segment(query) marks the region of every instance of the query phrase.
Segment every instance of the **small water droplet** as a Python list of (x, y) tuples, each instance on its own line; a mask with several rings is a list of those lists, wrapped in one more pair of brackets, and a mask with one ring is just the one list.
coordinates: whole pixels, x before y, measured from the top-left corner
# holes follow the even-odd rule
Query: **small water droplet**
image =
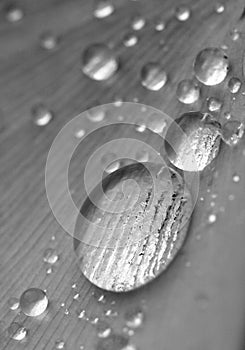
[(150, 62), (143, 66), (143, 67), (141, 71), (141, 82), (143, 86), (149, 90), (153, 91), (157, 91), (159, 90), (166, 84), (167, 80), (167, 75), (165, 71), (162, 66), (158, 63), (154, 62)]
[(53, 118), (53, 114), (44, 104), (40, 103), (35, 105), (34, 105), (31, 110), (32, 118), (33, 122), (38, 126), (46, 126)]
[(54, 264), (58, 261), (59, 257), (55, 249), (51, 248), (47, 248), (44, 252), (43, 257), (43, 261), (49, 264)]
[(55, 343), (55, 348), (61, 350), (59, 349), (64, 349), (65, 347), (65, 342), (62, 340), (57, 340)]
[(221, 49), (217, 48), (207, 48), (199, 52), (195, 60), (194, 65), (194, 72), (197, 79), (205, 85), (209, 86), (216, 85), (222, 82), (226, 77), (228, 72), (229, 66), (228, 59), (226, 55)]
[(58, 39), (52, 32), (48, 31), (41, 34), (40, 39), (40, 45), (43, 49), (48, 50), (53, 50), (57, 48), (58, 44)]
[(85, 134), (85, 130), (84, 129), (80, 129), (75, 132), (75, 137), (78, 139), (82, 138)]
[(211, 111), (211, 112), (220, 110), (221, 106), (222, 106), (222, 102), (218, 99), (214, 97), (210, 97), (209, 99), (208, 97), (207, 104), (208, 110)]
[(171, 163), (180, 169), (188, 171), (202, 171), (218, 155), (221, 137), (220, 138), (221, 128), (220, 124), (211, 115), (198, 112), (189, 112), (182, 115), (171, 124), (167, 132), (165, 142), (165, 149)]
[(46, 274), (49, 275), (53, 273), (53, 271), (52, 267), (50, 267), (46, 269)]
[(8, 301), (9, 308), (14, 311), (15, 309), (16, 311), (19, 307), (19, 300), (17, 298), (13, 297), (11, 297)]
[(237, 145), (242, 138), (244, 134), (244, 124), (241, 122), (236, 120), (232, 120), (225, 123), (222, 128), (222, 138), (225, 143), (230, 146), (234, 146)]
[(73, 289), (77, 288), (77, 284), (75, 283), (73, 284), (72, 285), (72, 289)]
[(23, 313), (28, 316), (35, 317), (40, 315), (44, 312), (45, 312), (48, 306), (48, 299), (46, 294), (43, 290), (36, 288), (32, 288), (28, 289), (21, 295), (20, 300), (20, 307)]
[(192, 80), (188, 79), (186, 79), (179, 82), (176, 92), (178, 100), (183, 103), (186, 104), (191, 104), (195, 102), (199, 99), (200, 95), (200, 89), (198, 85)]
[(8, 22), (14, 23), (18, 22), (22, 20), (24, 16), (24, 13), (22, 9), (14, 4), (11, 4), (5, 7), (5, 16)]
[(144, 319), (144, 313), (141, 309), (137, 308), (132, 310), (131, 310), (126, 313), (125, 316), (125, 322), (128, 327), (134, 329), (141, 327), (143, 323)]
[(132, 19), (132, 21), (131, 25), (132, 29), (137, 31), (142, 29), (145, 26), (146, 22), (144, 18), (138, 15), (136, 16)]
[(129, 328), (125, 326), (124, 328), (123, 326), (123, 331), (126, 335), (130, 337), (134, 335), (135, 333), (135, 331), (134, 330)]
[(81, 310), (78, 314), (78, 318), (81, 319), (85, 318), (86, 314), (85, 310)]
[(18, 323), (16, 322), (12, 322), (14, 323), (11, 323), (7, 330), (9, 337), (17, 341), (20, 341), (26, 338), (28, 332), (26, 328)]
[(123, 43), (125, 47), (131, 47), (135, 46), (138, 42), (138, 36), (133, 33), (126, 33), (123, 38)]
[(234, 183), (238, 183), (240, 180), (240, 176), (238, 174), (234, 174), (232, 178)]
[(191, 13), (190, 9), (186, 6), (185, 5), (181, 5), (176, 8), (175, 13), (176, 18), (180, 21), (187, 21), (190, 17)]
[(141, 133), (145, 131), (146, 129), (146, 125), (144, 124), (140, 124), (142, 125), (137, 125), (136, 127), (136, 131), (140, 132)]
[(70, 313), (68, 309), (65, 309), (64, 313), (67, 317)]
[(163, 31), (166, 27), (166, 24), (164, 20), (160, 18), (158, 18), (155, 22), (155, 30), (159, 32)]
[(93, 108), (88, 110), (86, 114), (87, 118), (92, 122), (98, 123), (96, 122), (102, 122), (104, 119), (106, 115), (106, 112), (104, 108), (100, 106), (99, 107)]
[(109, 16), (113, 13), (115, 9), (113, 4), (111, 0), (99, 0), (98, 2), (97, 0), (96, 6), (93, 13), (96, 18), (100, 19), (105, 18)]
[(216, 214), (213, 214), (213, 213), (209, 215), (208, 218), (208, 222), (211, 224), (216, 222), (217, 218)]
[(235, 27), (231, 32), (231, 39), (234, 41), (238, 41), (236, 40), (240, 39), (240, 33)]
[(235, 93), (239, 92), (240, 89), (242, 84), (239, 78), (233, 77), (229, 80), (228, 85), (228, 87), (231, 93), (235, 94)]
[(83, 73), (93, 80), (101, 81), (106, 80), (113, 76), (118, 69), (119, 65), (118, 59), (113, 51), (107, 46), (103, 44), (94, 44), (85, 49), (82, 57)]
[(105, 321), (102, 321), (98, 322), (96, 329), (97, 329), (97, 336), (101, 338), (107, 338), (111, 333), (111, 329), (110, 325), (106, 322)]
[(224, 4), (220, 3), (216, 3), (215, 6), (215, 12), (218, 14), (220, 14), (224, 12), (225, 8)]

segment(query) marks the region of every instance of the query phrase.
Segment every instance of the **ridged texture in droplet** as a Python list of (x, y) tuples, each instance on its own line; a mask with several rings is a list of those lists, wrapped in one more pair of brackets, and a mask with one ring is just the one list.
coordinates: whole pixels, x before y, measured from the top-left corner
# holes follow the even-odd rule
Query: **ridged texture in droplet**
[(83, 69), (84, 74), (94, 80), (101, 81), (108, 79), (117, 71), (118, 67), (118, 61), (114, 53), (110, 48), (103, 44), (93, 44), (84, 51), (82, 59)]
[(20, 298), (20, 307), (23, 313), (28, 316), (35, 317), (40, 315), (47, 309), (48, 305), (48, 299), (45, 292), (43, 290), (36, 288), (30, 288), (23, 293)]
[(183, 103), (186, 104), (191, 104), (195, 102), (199, 99), (200, 93), (200, 89), (198, 85), (192, 80), (188, 79), (183, 79), (185, 80), (180, 81), (177, 88), (176, 92), (178, 100)]
[[(146, 163), (138, 163), (124, 167), (109, 175), (94, 189), (81, 208), (81, 214), (78, 218), (75, 231), (74, 248), (79, 260), (79, 265), (84, 275), (95, 285), (106, 290), (120, 292), (128, 291), (141, 286), (152, 280), (167, 268), (178, 252), (182, 245), (186, 235), (188, 225), (187, 224), (191, 214), (192, 200), (189, 192), (185, 187), (181, 176), (171, 169), (158, 164)], [(125, 195), (117, 199), (120, 193)]]
[(166, 83), (167, 81), (167, 75), (161, 64), (154, 62), (150, 62), (145, 65), (142, 69), (141, 74), (141, 82), (143, 86), (149, 90), (156, 91), (160, 90)]
[(200, 112), (189, 112), (184, 114), (172, 123), (167, 132), (165, 142), (165, 150), (171, 163), (180, 169), (188, 171), (201, 171), (216, 157), (219, 151), (220, 142), (221, 126), (214, 118), (207, 114), (203, 114)]
[(194, 63), (194, 72), (198, 80), (204, 84), (209, 86), (216, 85), (222, 82), (226, 77), (228, 72), (229, 64), (228, 59), (225, 53), (221, 49), (217, 48), (207, 48), (198, 53)]

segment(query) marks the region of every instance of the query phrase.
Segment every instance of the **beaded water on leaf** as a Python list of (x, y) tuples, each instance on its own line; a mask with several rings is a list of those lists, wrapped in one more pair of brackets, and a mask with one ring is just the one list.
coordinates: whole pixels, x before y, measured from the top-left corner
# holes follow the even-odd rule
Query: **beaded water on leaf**
[(12, 322), (14, 323), (11, 323), (7, 330), (9, 337), (17, 341), (20, 341), (26, 338), (28, 332), (26, 328), (22, 325), (16, 322)]
[[(158, 164), (148, 163), (137, 163), (123, 167), (106, 177), (90, 194), (82, 206), (76, 225), (74, 237), (74, 248), (82, 272), (91, 282), (102, 289), (118, 292), (125, 292), (142, 286), (151, 281), (169, 266), (181, 247), (186, 236), (192, 205), (192, 198), (181, 176), (173, 170)], [(123, 197), (118, 198), (118, 193), (122, 193)]]
[(170, 126), (167, 132), (165, 142), (165, 150), (171, 163), (180, 169), (188, 171), (202, 171), (214, 159), (215, 159), (219, 151), (220, 142), (221, 126), (211, 115), (198, 112), (188, 112), (176, 119)]

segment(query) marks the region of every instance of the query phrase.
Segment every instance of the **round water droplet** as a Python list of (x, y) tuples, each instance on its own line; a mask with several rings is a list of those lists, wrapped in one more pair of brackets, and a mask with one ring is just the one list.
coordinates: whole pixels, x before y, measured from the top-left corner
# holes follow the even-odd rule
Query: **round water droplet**
[(44, 251), (44, 253), (43, 258), (44, 262), (51, 264), (55, 264), (58, 261), (59, 257), (55, 249), (51, 248), (49, 248)]
[(75, 132), (75, 137), (79, 139), (83, 137), (85, 134), (85, 130), (84, 129), (80, 129)]
[(9, 308), (12, 310), (17, 310), (19, 307), (19, 300), (17, 298), (13, 297), (9, 299), (8, 302)]
[(129, 343), (128, 337), (124, 336), (125, 335), (116, 334), (112, 333), (109, 337), (101, 339), (100, 340), (97, 345), (96, 348), (96, 350), (127, 350), (127, 345), (128, 347)]
[(209, 215), (208, 218), (208, 222), (211, 224), (215, 223), (217, 219), (217, 218), (216, 214), (213, 214), (213, 213)]
[(140, 124), (142, 125), (137, 125), (136, 127), (136, 131), (140, 132), (144, 132), (146, 129), (146, 125), (144, 124)]
[(65, 347), (65, 342), (62, 340), (57, 340), (55, 343), (55, 348), (61, 350), (59, 349), (64, 349)]
[(131, 310), (126, 313), (125, 316), (125, 322), (128, 327), (131, 328), (135, 329), (141, 327), (143, 323), (144, 319), (144, 313), (141, 309), (137, 308), (132, 310)]
[(138, 42), (138, 37), (133, 33), (129, 33), (125, 34), (125, 35), (123, 39), (123, 43), (125, 47), (131, 47), (135, 46)]
[(15, 6), (17, 5), (9, 4), (11, 5), (6, 6), (5, 11), (5, 16), (7, 20), (8, 21), (12, 23), (18, 22), (23, 19), (24, 14), (23, 10), (19, 7)]
[(97, 328), (97, 333), (98, 337), (103, 338), (107, 338), (111, 333), (111, 328), (109, 324), (105, 321), (99, 321), (97, 324), (96, 330)]
[[(183, 180), (176, 172), (169, 168), (163, 168), (162, 165), (149, 163), (136, 163), (121, 168), (108, 176), (91, 193), (81, 208), (81, 214), (78, 218), (75, 230), (74, 248), (78, 259), (79, 265), (83, 273), (92, 283), (101, 288), (109, 291), (122, 292), (134, 289), (143, 285), (152, 280), (168, 267), (180, 249), (186, 236), (192, 203), (191, 195), (184, 185)], [(117, 201), (112, 200), (113, 194), (116, 199), (118, 191), (123, 191), (124, 197)], [(100, 217), (100, 224), (96, 223)], [(107, 197), (110, 192), (110, 201)]]
[(240, 37), (241, 33), (235, 28), (231, 31), (231, 38), (233, 41), (237, 41)]
[(48, 50), (53, 50), (57, 47), (58, 43), (58, 38), (51, 32), (48, 31), (44, 33), (40, 36), (40, 45), (43, 49)]
[(242, 84), (239, 78), (233, 77), (229, 80), (228, 85), (228, 87), (231, 93), (235, 94), (235, 93), (239, 92), (240, 89)]
[(165, 143), (165, 149), (170, 162), (180, 169), (188, 171), (201, 171), (216, 157), (219, 151), (221, 127), (219, 123), (212, 117), (210, 115), (199, 112), (189, 112), (184, 114), (173, 122), (167, 131)]
[(234, 174), (232, 178), (233, 180), (233, 182), (238, 183), (240, 180), (240, 176), (238, 174)]
[(132, 20), (131, 26), (133, 30), (137, 30), (136, 31), (140, 30), (145, 26), (146, 22), (144, 18), (140, 16), (135, 16)]
[(99, 19), (108, 17), (109, 16), (113, 13), (115, 9), (113, 4), (111, 0), (98, 0), (97, 3), (93, 13), (95, 17)]
[(106, 115), (106, 112), (104, 108), (102, 107), (95, 107), (97, 108), (93, 108), (89, 110), (88, 110), (86, 115), (88, 119), (92, 122), (99, 122), (103, 121)]
[(198, 85), (192, 80), (188, 79), (186, 79), (179, 82), (176, 93), (179, 101), (185, 104), (191, 104), (195, 102), (199, 99), (200, 95), (200, 89)]
[(224, 4), (220, 3), (216, 3), (218, 4), (215, 4), (215, 12), (219, 14), (223, 13), (225, 9), (225, 8)]
[(162, 66), (158, 63), (154, 62), (149, 62), (151, 63), (148, 63), (144, 66), (143, 67), (141, 71), (141, 82), (143, 86), (149, 90), (156, 91), (160, 90), (166, 83), (167, 81), (167, 75), (165, 71)]
[(213, 111), (221, 110), (220, 109), (222, 105), (222, 102), (216, 98), (212, 97), (210, 97), (209, 99), (208, 97), (207, 104), (208, 110), (212, 112)]
[(48, 299), (46, 294), (43, 290), (36, 288), (30, 288), (23, 293), (20, 298), (20, 306), (23, 313), (28, 316), (35, 317), (40, 315), (44, 312), (45, 312), (48, 306)]
[(186, 6), (185, 5), (181, 5), (176, 8), (175, 13), (176, 18), (180, 21), (187, 21), (190, 17), (191, 13), (190, 9)]
[(16, 322), (12, 322), (14, 323), (11, 323), (7, 330), (9, 337), (17, 341), (20, 341), (26, 338), (28, 332), (27, 329), (18, 323)]
[(40, 103), (35, 105), (34, 105), (31, 110), (32, 118), (33, 122), (38, 126), (46, 126), (53, 118), (53, 114), (44, 104)]
[(216, 85), (222, 82), (226, 77), (228, 72), (229, 66), (228, 58), (222, 50), (218, 48), (207, 48), (198, 53), (194, 63), (194, 72), (198, 80), (204, 84), (209, 86)]
[(117, 70), (119, 66), (118, 60), (114, 53), (110, 48), (103, 44), (93, 44), (86, 49), (83, 54), (82, 59), (83, 69), (83, 73), (89, 77), (94, 80), (101, 81), (108, 79), (113, 76), (113, 75)]
[(164, 20), (160, 18), (158, 18), (155, 22), (155, 30), (159, 32), (164, 30), (166, 28), (166, 24)]
[(222, 138), (224, 142), (230, 146), (234, 146), (237, 145), (243, 136), (244, 134), (244, 125), (242, 122), (235, 120), (231, 121), (229, 121), (224, 124), (222, 128)]

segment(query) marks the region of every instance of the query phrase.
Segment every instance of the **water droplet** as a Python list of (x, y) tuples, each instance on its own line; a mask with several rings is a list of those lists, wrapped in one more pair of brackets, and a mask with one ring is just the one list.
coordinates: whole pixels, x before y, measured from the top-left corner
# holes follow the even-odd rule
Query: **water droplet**
[(98, 302), (101, 303), (105, 303), (106, 301), (104, 294), (101, 294), (98, 299)]
[(176, 18), (180, 21), (187, 21), (190, 17), (191, 13), (190, 9), (186, 6), (185, 5), (181, 5), (176, 8), (175, 13)]
[(240, 89), (242, 84), (239, 78), (233, 77), (229, 80), (228, 85), (228, 87), (231, 93), (235, 94), (235, 93), (239, 92)]
[(64, 313), (67, 317), (70, 313), (68, 309), (65, 309)]
[(235, 27), (231, 32), (231, 38), (233, 41), (237, 41), (240, 37), (240, 33)]
[(20, 21), (24, 17), (24, 13), (22, 9), (21, 8), (16, 6), (16, 5), (11, 4), (11, 5), (6, 6), (5, 11), (5, 16), (8, 22), (15, 23)]
[(167, 80), (167, 75), (165, 71), (162, 66), (158, 63), (154, 62), (149, 62), (151, 63), (148, 63), (144, 66), (143, 67), (141, 71), (141, 82), (143, 86), (149, 90), (153, 91), (157, 91), (159, 90), (166, 84)]
[(77, 292), (73, 297), (74, 300), (78, 300), (80, 296), (79, 292), (78, 294)]
[[(91, 193), (81, 208), (81, 214), (78, 218), (75, 231), (74, 249), (78, 259), (79, 266), (86, 277), (94, 284), (102, 289), (119, 292), (131, 290), (141, 286), (151, 281), (167, 268), (178, 252), (182, 245), (187, 232), (192, 203), (191, 195), (185, 187), (181, 176), (169, 167), (163, 169), (162, 165), (149, 163), (135, 163), (119, 169), (108, 176)], [(109, 191), (111, 197), (123, 189), (125, 195), (122, 200), (116, 201), (107, 200)], [(97, 217), (101, 218), (100, 225), (96, 224)]]
[(132, 29), (137, 31), (142, 29), (145, 26), (146, 22), (144, 18), (140, 16), (135, 16), (132, 21), (131, 25)]
[(96, 350), (127, 350), (127, 347), (129, 342), (128, 337), (118, 334), (116, 334), (112, 333), (109, 337), (101, 339), (100, 340), (97, 345)]
[(211, 98), (208, 98), (207, 103), (208, 110), (212, 112), (213, 111), (221, 110), (220, 109), (222, 105), (222, 102), (218, 99), (213, 97), (209, 97)]
[(34, 105), (31, 110), (32, 118), (33, 122), (38, 126), (46, 126), (53, 118), (53, 114), (44, 104), (40, 103), (35, 105)]
[(229, 111), (225, 111), (227, 112), (224, 112), (224, 118), (228, 120), (232, 119), (231, 118), (231, 113)]
[(131, 47), (135, 46), (138, 42), (138, 36), (133, 33), (127, 33), (124, 35), (123, 42), (124, 46), (127, 47)]
[(8, 301), (9, 308), (14, 311), (15, 309), (16, 311), (19, 307), (19, 300), (17, 298), (13, 297), (11, 297)]
[(178, 100), (183, 103), (186, 104), (191, 104), (195, 102), (199, 99), (200, 95), (200, 89), (198, 85), (192, 80), (188, 79), (186, 79), (179, 82), (176, 92)]
[(72, 285), (72, 289), (73, 289), (77, 288), (77, 284), (75, 283), (73, 284)]
[(48, 267), (50, 268), (47, 268), (46, 273), (48, 275), (52, 274), (53, 270), (52, 267)]
[(55, 348), (61, 350), (59, 349), (64, 349), (65, 347), (65, 342), (62, 340), (57, 340), (55, 343)]
[(81, 319), (85, 318), (86, 314), (85, 310), (81, 310), (78, 314), (78, 318)]
[(142, 310), (138, 308), (131, 310), (126, 313), (125, 318), (125, 322), (128, 327), (134, 329), (141, 327), (143, 323), (144, 319), (144, 314)]
[(98, 122), (102, 122), (104, 119), (106, 115), (106, 112), (104, 108), (102, 107), (95, 107), (97, 108), (93, 108), (87, 111), (86, 115), (89, 121), (97, 123)]
[(80, 129), (75, 132), (75, 137), (79, 139), (83, 137), (85, 134), (85, 130), (84, 129)]
[(158, 18), (155, 22), (155, 30), (159, 32), (164, 30), (166, 28), (166, 24), (164, 20), (160, 18)]
[(208, 222), (211, 224), (216, 222), (217, 218), (216, 214), (213, 214), (213, 213), (209, 215), (208, 218)]
[(48, 31), (46, 32), (44, 32), (40, 37), (40, 45), (43, 49), (48, 50), (53, 50), (57, 47), (58, 43), (58, 39), (52, 32)]
[(93, 13), (96, 18), (100, 19), (105, 18), (109, 16), (113, 13), (115, 9), (113, 4), (111, 0), (99, 0), (98, 2), (97, 0), (96, 8), (95, 8)]
[(111, 152), (109, 152), (105, 154), (101, 157), (101, 162), (102, 166), (105, 166), (105, 171), (109, 174), (119, 169), (120, 165), (120, 161), (115, 158), (117, 158), (115, 153)]
[(140, 124), (142, 125), (137, 125), (136, 127), (136, 131), (140, 132), (144, 132), (146, 129), (146, 125), (144, 124)]
[(161, 134), (166, 126), (166, 122), (162, 116), (156, 113), (154, 113), (150, 115), (147, 121), (147, 127), (151, 130), (156, 133)]
[(222, 138), (224, 142), (230, 146), (234, 146), (237, 145), (243, 136), (244, 134), (244, 125), (242, 122), (235, 120), (231, 121), (229, 121), (224, 124), (222, 128)]
[(110, 48), (103, 44), (94, 44), (85, 49), (82, 57), (83, 73), (93, 80), (101, 81), (106, 80), (113, 76), (118, 69), (119, 65), (118, 60), (114, 53)]
[(238, 183), (240, 180), (240, 176), (238, 174), (234, 174), (232, 178), (233, 180), (233, 182)]
[(97, 336), (101, 338), (107, 338), (111, 333), (111, 329), (110, 325), (106, 322), (105, 321), (102, 321), (98, 322), (96, 329), (97, 327)]
[(47, 248), (44, 252), (43, 259), (43, 261), (50, 264), (54, 264), (58, 261), (59, 257), (55, 249), (51, 248)]
[(198, 80), (204, 84), (210, 86), (216, 85), (222, 82), (226, 77), (228, 72), (229, 66), (228, 59), (226, 55), (221, 49), (217, 48), (207, 48), (198, 53), (194, 63), (194, 72)]
[(14, 323), (11, 323), (7, 330), (9, 337), (17, 341), (21, 341), (22, 340), (26, 337), (28, 332), (26, 328), (18, 323), (16, 322), (12, 322)]
[(200, 113), (202, 112), (189, 112), (182, 115), (171, 124), (166, 134), (165, 147), (166, 152), (171, 163), (175, 165), (177, 168), (188, 171), (201, 171), (214, 159), (215, 159), (219, 151), (220, 141), (221, 140), (220, 133), (221, 126), (211, 115)]
[(134, 335), (135, 333), (135, 331), (134, 330), (129, 328), (125, 326), (124, 328), (123, 326), (123, 331), (126, 335), (130, 337)]
[(46, 294), (43, 290), (36, 288), (30, 288), (23, 293), (20, 298), (20, 306), (23, 313), (28, 316), (35, 317), (40, 315), (44, 312), (45, 312), (48, 306), (48, 299)]
[(225, 9), (224, 4), (220, 3), (216, 3), (218, 4), (215, 4), (215, 11), (218, 15), (219, 14), (223, 13)]

